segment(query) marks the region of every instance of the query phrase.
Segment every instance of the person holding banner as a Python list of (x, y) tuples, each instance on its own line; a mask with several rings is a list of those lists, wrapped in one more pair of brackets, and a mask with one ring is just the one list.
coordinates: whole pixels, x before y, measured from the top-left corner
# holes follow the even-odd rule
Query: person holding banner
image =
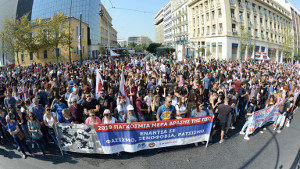
[(132, 105), (128, 105), (127, 108), (127, 112), (129, 113), (124, 114), (123, 119), (124, 122), (127, 123), (138, 122), (138, 118), (135, 116), (134, 111), (134, 107)]
[(111, 115), (113, 114), (111, 114), (109, 109), (105, 109), (103, 113), (103, 117), (104, 116), (102, 120), (103, 122), (103, 124), (110, 124), (117, 123), (118, 122), (116, 118)]
[(294, 100), (294, 96), (292, 95), (290, 95), (287, 100), (286, 100), (281, 104), (285, 104), (282, 106), (284, 107), (282, 111), (280, 107), (279, 109), (279, 112), (280, 114), (278, 118), (275, 126), (274, 129), (275, 131), (277, 128), (279, 123), (279, 129), (278, 127), (277, 133), (281, 133), (282, 128), (285, 123), (287, 114), (289, 111), (292, 105), (292, 103)]
[(89, 117), (86, 119), (85, 124), (101, 124), (101, 119), (100, 118), (96, 116), (95, 112), (93, 110), (89, 110), (88, 113)]
[(157, 121), (164, 120), (178, 119), (182, 118), (180, 117), (176, 117), (176, 109), (172, 104), (171, 106), (172, 101), (171, 97), (167, 96), (169, 97), (166, 97), (165, 104), (164, 104), (158, 108), (157, 114), (156, 119), (157, 117)]
[(252, 100), (248, 106), (246, 113), (247, 119), (247, 120), (243, 126), (240, 132), (241, 135), (245, 135), (244, 138), (246, 140), (248, 140), (251, 139), (247, 136), (249, 135), (247, 131), (245, 132), (247, 133), (244, 132), (247, 127), (248, 127), (249, 123), (253, 118), (253, 115), (256, 109), (257, 104), (257, 100), (255, 98), (253, 99)]

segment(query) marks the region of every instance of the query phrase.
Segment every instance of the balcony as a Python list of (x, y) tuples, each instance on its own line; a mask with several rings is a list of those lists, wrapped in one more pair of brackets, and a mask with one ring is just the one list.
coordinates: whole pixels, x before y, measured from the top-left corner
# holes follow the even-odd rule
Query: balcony
[(233, 16), (231, 17), (232, 21), (236, 22), (236, 18)]
[(239, 8), (243, 8), (243, 7), (242, 3), (240, 3), (238, 4)]
[(218, 34), (222, 34), (223, 30), (221, 29), (219, 29), (218, 32)]
[(249, 5), (246, 5), (246, 7), (249, 11), (250, 9)]

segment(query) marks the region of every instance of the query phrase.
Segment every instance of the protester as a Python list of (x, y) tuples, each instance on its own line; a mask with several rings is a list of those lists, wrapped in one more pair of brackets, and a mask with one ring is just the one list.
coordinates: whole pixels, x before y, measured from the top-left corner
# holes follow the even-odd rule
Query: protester
[(116, 118), (112, 116), (112, 115), (109, 109), (105, 109), (103, 113), (103, 117), (104, 115), (103, 120), (103, 124), (110, 124), (117, 123), (118, 122)]
[(96, 116), (96, 114), (93, 110), (89, 110), (88, 115), (90, 116), (85, 120), (85, 124), (101, 124), (101, 122), (100, 118)]
[(13, 137), (14, 141), (20, 148), (23, 154), (22, 158), (23, 157), (25, 159), (27, 158), (27, 154), (25, 152), (24, 147), (34, 158), (34, 156), (29, 148), (26, 143), (25, 138), (24, 140), (24, 135), (18, 126), (16, 122), (16, 121), (11, 119), (10, 115), (7, 115), (6, 118), (7, 126), (9, 134)]
[(127, 113), (123, 116), (123, 120), (122, 121), (126, 123), (138, 122), (138, 118), (135, 116), (134, 111), (134, 107), (132, 105), (128, 105), (127, 108)]

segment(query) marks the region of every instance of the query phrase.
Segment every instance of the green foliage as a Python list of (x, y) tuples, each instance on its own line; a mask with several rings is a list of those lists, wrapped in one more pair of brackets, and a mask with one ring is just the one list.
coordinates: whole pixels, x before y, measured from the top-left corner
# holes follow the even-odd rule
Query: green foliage
[(134, 49), (137, 44), (136, 44), (133, 42), (132, 42), (128, 44), (127, 47), (127, 48)]
[(144, 52), (147, 48), (148, 47), (147, 44), (143, 43), (141, 44), (135, 45), (134, 49), (139, 52)]
[(283, 58), (286, 59), (290, 59), (292, 54), (293, 38), (294, 40), (293, 34), (292, 36), (290, 29), (289, 31), (289, 27), (285, 26), (284, 25), (283, 42), (281, 46), (281, 48), (283, 51)]
[(105, 55), (106, 54), (106, 50), (103, 45), (100, 45), (99, 48), (99, 52), (101, 55)]
[(13, 51), (17, 56), (17, 62), (19, 65), (19, 60), (18, 53), (24, 51), (28, 45), (27, 43), (31, 41), (31, 37), (30, 36), (32, 32), (31, 28), (30, 23), (27, 18), (28, 18), (29, 13), (22, 16), (22, 17), (18, 19), (12, 18), (6, 18), (3, 29), (1, 32), (1, 38), (4, 42), (4, 51), (9, 51), (7, 52)]
[(211, 55), (211, 54), (210, 50), (207, 50), (206, 53), (206, 57), (210, 57)]
[(161, 43), (151, 43), (146, 50), (150, 53), (156, 53), (157, 48), (161, 46)]
[[(64, 47), (68, 47), (69, 43), (69, 36), (68, 27), (67, 20), (68, 22), (68, 17), (67, 17), (61, 13), (56, 13), (48, 20), (44, 20), (39, 24), (38, 25), (38, 29), (37, 33), (36, 38), (41, 48), (42, 47), (47, 47), (54, 50), (59, 46)], [(72, 36), (71, 38), (70, 36), (71, 40), (72, 42)]]

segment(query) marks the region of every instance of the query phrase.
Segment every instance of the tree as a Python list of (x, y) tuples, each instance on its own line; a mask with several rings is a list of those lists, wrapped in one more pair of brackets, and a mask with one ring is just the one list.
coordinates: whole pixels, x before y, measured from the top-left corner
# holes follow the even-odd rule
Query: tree
[(99, 48), (99, 52), (101, 55), (105, 55), (106, 54), (106, 50), (103, 45), (100, 45)]
[(19, 18), (20, 19), (10, 18), (6, 18), (3, 29), (1, 32), (1, 38), (5, 43), (5, 51), (12, 51), (15, 55), (16, 53), (17, 62), (19, 65), (19, 52), (23, 52), (26, 48), (28, 42), (29, 36), (30, 36), (32, 32), (28, 18), (29, 13), (28, 13)]
[(281, 47), (281, 48), (283, 51), (283, 58), (288, 60), (291, 59), (293, 49), (290, 47), (293, 46), (293, 40), (294, 38), (288, 26), (284, 26), (283, 37), (283, 41)]
[(151, 43), (146, 50), (150, 53), (156, 53), (157, 48), (161, 46), (161, 43)]
[(253, 49), (251, 50), (250, 51), (251, 41), (251, 34), (249, 30), (245, 30), (245, 26), (243, 25), (241, 25), (241, 35), (240, 33), (239, 37), (241, 41), (241, 47), (242, 51), (245, 51), (247, 47), (249, 49), (248, 51), (248, 55), (251, 55), (251, 53)]
[(300, 61), (300, 50), (298, 47), (294, 52), (294, 60), (296, 61)]
[(132, 42), (128, 44), (127, 47), (127, 48), (134, 49), (137, 44), (136, 44), (133, 42)]
[[(52, 49), (54, 52), (59, 46), (63, 48), (68, 47), (69, 43), (69, 35), (67, 22), (69, 18), (62, 13), (60, 11), (59, 13), (55, 13), (51, 18), (50, 20), (45, 20), (40, 23), (39, 26), (37, 34), (37, 38), (41, 47), (46, 47)], [(58, 55), (56, 55), (57, 63), (58, 61)], [(71, 37), (71, 42), (72, 40), (72, 35)]]
[(206, 57), (210, 57), (211, 53), (210, 50), (207, 50), (206, 53)]

